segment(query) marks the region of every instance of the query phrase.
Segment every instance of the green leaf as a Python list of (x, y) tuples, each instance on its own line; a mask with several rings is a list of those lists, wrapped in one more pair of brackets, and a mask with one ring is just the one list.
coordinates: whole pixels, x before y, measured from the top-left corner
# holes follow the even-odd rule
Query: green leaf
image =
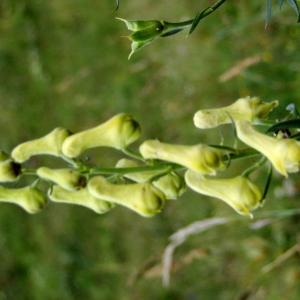
[(278, 4), (281, 10), (283, 4), (285, 0), (277, 0)]
[(119, 9), (120, 1), (121, 0), (116, 0), (116, 9), (115, 10), (117, 11)]
[(266, 12), (265, 27), (266, 28), (268, 27), (272, 14), (272, 0), (267, 0), (266, 5)]
[(297, 0), (287, 0), (289, 4), (294, 10), (296, 12), (297, 16), (298, 17), (297, 22), (300, 22), (300, 11), (299, 6), (297, 2)]
[(269, 189), (271, 183), (272, 177), (272, 173), (273, 173), (272, 169), (272, 165), (270, 163), (268, 174), (267, 179), (264, 190), (263, 195), (261, 201), (262, 203), (264, 199), (265, 199)]
[(295, 119), (291, 120), (280, 122), (274, 125), (269, 128), (268, 127), (267, 133), (275, 132), (282, 129), (295, 128), (300, 128), (300, 119)]

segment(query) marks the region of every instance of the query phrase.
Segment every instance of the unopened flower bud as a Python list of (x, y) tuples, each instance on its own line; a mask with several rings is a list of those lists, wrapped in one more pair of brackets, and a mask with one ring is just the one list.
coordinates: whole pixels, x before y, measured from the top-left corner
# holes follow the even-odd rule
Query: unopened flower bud
[(194, 191), (204, 195), (220, 199), (227, 203), (230, 206), (237, 212), (242, 215), (246, 215), (252, 217), (251, 211), (261, 206), (262, 202), (262, 195), (258, 187), (247, 178), (242, 176), (238, 176), (233, 178), (207, 178), (203, 176), (192, 171), (188, 170), (185, 175), (185, 180), (187, 185)]
[(260, 99), (256, 97), (251, 97), (247, 97), (238, 99), (237, 101), (232, 104), (228, 106), (223, 107), (214, 109), (210, 109), (200, 110), (194, 115), (194, 123), (196, 127), (202, 129), (213, 128), (223, 124), (228, 124), (232, 122), (231, 118), (236, 121), (239, 120), (246, 120), (252, 122), (263, 119), (276, 107), (278, 106), (278, 101), (264, 102)]
[(87, 188), (83, 188), (79, 190), (75, 191), (69, 191), (64, 189), (59, 186), (54, 186), (48, 191), (48, 195), (51, 201), (61, 203), (71, 204), (75, 205), (79, 205), (90, 209), (99, 214), (103, 214), (107, 212), (115, 206), (111, 202), (104, 201), (94, 197), (88, 192)]
[(124, 149), (129, 145), (137, 140), (140, 136), (141, 130), (139, 125), (129, 114), (122, 113), (113, 117), (104, 123), (98, 126), (78, 133), (70, 136), (65, 141), (62, 148), (64, 155), (68, 157), (73, 158), (78, 156), (88, 149), (98, 147), (109, 147), (119, 149)]
[(17, 163), (22, 163), (26, 161), (31, 157), (37, 155), (43, 155), (62, 156), (61, 148), (64, 141), (70, 133), (69, 131), (63, 128), (56, 128), (45, 136), (38, 139), (33, 140), (25, 142), (19, 145), (14, 148), (11, 155), (14, 161), (19, 162)]
[(85, 186), (86, 184), (86, 180), (84, 176), (82, 175), (77, 171), (70, 169), (66, 168), (60, 169), (53, 169), (46, 167), (41, 167), (37, 169), (37, 175), (41, 178), (53, 182), (67, 190), (72, 191), (77, 190)]
[[(156, 180), (152, 181), (152, 184), (157, 188), (165, 194), (166, 200), (174, 200), (178, 198), (185, 190), (185, 183), (182, 177), (180, 177), (176, 172), (171, 172), (167, 174), (160, 177)], [(136, 172), (130, 173), (123, 175), (127, 178), (139, 183), (148, 182), (153, 178), (167, 171), (168, 167), (164, 169), (159, 170)], [(136, 161), (128, 159), (120, 159), (116, 165), (116, 167), (123, 168), (130, 168), (141, 167), (140, 163)]]
[(252, 125), (249, 122), (243, 121), (236, 122), (236, 126), (238, 138), (246, 144), (258, 151), (268, 158), (268, 159), (279, 173), (287, 177), (289, 173), (294, 173), (299, 171), (300, 165), (300, 142), (292, 139), (280, 139), (268, 136), (268, 135), (261, 133), (254, 129)]
[(116, 18), (122, 21), (126, 24), (128, 30), (133, 31), (133, 32), (129, 37), (129, 38), (132, 42), (131, 47), (131, 52), (129, 56), (129, 60), (131, 57), (136, 51), (149, 44), (156, 38), (160, 36), (163, 34), (165, 27), (164, 23), (160, 21), (156, 20), (138, 21), (131, 21), (120, 18)]
[(104, 177), (100, 176), (96, 176), (91, 179), (88, 183), (88, 189), (91, 194), (95, 197), (101, 199), (124, 206), (136, 212), (142, 216), (146, 217), (150, 217), (160, 212), (163, 207), (165, 202), (165, 198), (163, 193), (149, 183), (121, 184), (113, 184), (107, 181)]
[(157, 159), (172, 162), (186, 167), (197, 172), (204, 174), (208, 174), (215, 175), (217, 171), (225, 166), (223, 160), (225, 152), (222, 150), (216, 149), (209, 146), (203, 144), (199, 144), (190, 146), (186, 145), (178, 145), (172, 144), (162, 143), (157, 140), (146, 140), (140, 147), (140, 152), (145, 159)]
[(30, 186), (22, 188), (6, 188), (0, 185), (0, 202), (4, 202), (11, 203), (15, 204), (21, 207), (27, 212), (33, 214), (38, 212), (43, 209), (47, 202), (45, 195), (41, 191), (36, 188)]

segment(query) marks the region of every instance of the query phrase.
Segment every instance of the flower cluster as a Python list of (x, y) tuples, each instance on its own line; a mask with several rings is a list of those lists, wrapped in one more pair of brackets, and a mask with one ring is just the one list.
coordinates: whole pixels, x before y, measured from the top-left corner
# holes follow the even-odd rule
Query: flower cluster
[[(53, 202), (80, 205), (100, 214), (105, 213), (117, 206), (123, 206), (145, 217), (150, 217), (159, 213), (167, 202), (179, 198), (188, 187), (199, 194), (220, 199), (229, 205), (239, 214), (251, 216), (251, 212), (262, 205), (266, 194), (249, 177), (251, 173), (262, 166), (266, 160), (283, 176), (300, 171), (300, 143), (293, 136), (281, 134), (289, 122), (277, 123), (268, 130), (277, 133), (275, 137), (261, 132), (254, 126), (261, 123), (277, 105), (279, 101), (265, 102), (256, 97), (248, 97), (239, 99), (231, 105), (216, 109), (207, 109), (196, 112), (194, 119), (195, 126), (201, 129), (207, 129), (230, 123), (234, 125), (237, 138), (247, 146), (240, 149), (222, 145), (208, 145), (198, 142), (192, 145), (172, 144), (154, 140), (145, 140), (139, 147), (139, 152), (132, 151), (129, 146), (138, 140), (141, 134), (141, 127), (130, 115), (122, 113), (93, 128), (72, 134), (68, 129), (57, 128), (40, 138), (22, 143), (14, 148), (9, 155), (0, 150), (0, 183), (10, 183), (0, 186), (0, 201), (16, 204), (29, 213), (36, 213), (43, 209), (49, 200)], [(129, 157), (119, 160), (113, 168), (102, 168), (86, 165), (81, 157), (88, 149), (106, 147), (117, 149)], [(254, 155), (261, 159), (240, 175), (228, 178), (222, 175), (229, 167), (232, 161), (237, 158), (246, 158)], [(29, 169), (24, 166), (33, 157), (39, 155), (51, 155), (62, 159), (68, 166), (59, 169), (46, 166), (41, 166), (36, 169)], [(31, 185), (23, 187), (10, 187), (12, 181), (16, 182), (25, 175), (34, 176), (35, 180)], [(48, 183), (47, 191), (43, 191), (39, 186), (40, 181)], [(146, 26), (144, 30), (148, 30), (148, 24), (139, 24), (139, 26)]]

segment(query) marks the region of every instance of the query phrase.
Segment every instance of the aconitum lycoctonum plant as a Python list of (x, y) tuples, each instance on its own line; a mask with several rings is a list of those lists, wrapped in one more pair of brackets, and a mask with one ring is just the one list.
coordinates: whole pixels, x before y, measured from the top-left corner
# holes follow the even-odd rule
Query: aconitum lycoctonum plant
[[(139, 151), (134, 151), (129, 147), (140, 138), (141, 130), (139, 123), (127, 114), (121, 113), (95, 127), (73, 134), (65, 128), (56, 128), (45, 136), (19, 144), (9, 154), (0, 151), (0, 190), (0, 201), (15, 204), (32, 214), (40, 211), (48, 204), (61, 203), (79, 205), (90, 209), (99, 214), (106, 213), (118, 205), (127, 208), (144, 217), (151, 217), (161, 212), (163, 208), (169, 201), (179, 199), (188, 187), (197, 193), (222, 200), (241, 215), (252, 217), (252, 211), (262, 206), (266, 198), (272, 175), (272, 169), (284, 177), (299, 171), (300, 163), (300, 146), (299, 137), (300, 119), (295, 108), (290, 104), (288, 116), (282, 122), (268, 119), (269, 113), (279, 105), (278, 101), (265, 102), (256, 97), (247, 97), (239, 99), (230, 105), (219, 108), (200, 110), (195, 113), (193, 121), (198, 130), (205, 130), (222, 126), (232, 126), (240, 147), (222, 144), (218, 145), (207, 145), (198, 141), (193, 145), (174, 144), (153, 139), (143, 141), (139, 146)], [(104, 168), (88, 165), (81, 157), (90, 148), (109, 147), (120, 151), (126, 156), (109, 168)], [(66, 163), (65, 167), (58, 169), (43, 165), (33, 169), (26, 168), (27, 161), (38, 155), (58, 157)], [(226, 173), (236, 159), (245, 160), (253, 156), (257, 161), (241, 173), (234, 176), (227, 176)], [(269, 164), (265, 183), (261, 186), (252, 179), (250, 174)], [(33, 177), (32, 184), (22, 187), (13, 186), (23, 176)], [(47, 191), (41, 189), (41, 181), (48, 186)]]

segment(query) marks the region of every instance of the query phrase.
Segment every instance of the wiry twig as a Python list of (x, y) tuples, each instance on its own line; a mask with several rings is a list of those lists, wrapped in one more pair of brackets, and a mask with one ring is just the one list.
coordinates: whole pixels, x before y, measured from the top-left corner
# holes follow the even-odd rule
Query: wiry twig
[(163, 268), (162, 273), (162, 281), (164, 286), (168, 286), (170, 282), (170, 273), (172, 265), (174, 252), (177, 247), (184, 243), (189, 236), (194, 235), (207, 230), (218, 225), (223, 225), (233, 220), (229, 218), (210, 218), (204, 220), (195, 222), (186, 227), (179, 230), (173, 234), (170, 238), (171, 241), (164, 251), (162, 261)]

